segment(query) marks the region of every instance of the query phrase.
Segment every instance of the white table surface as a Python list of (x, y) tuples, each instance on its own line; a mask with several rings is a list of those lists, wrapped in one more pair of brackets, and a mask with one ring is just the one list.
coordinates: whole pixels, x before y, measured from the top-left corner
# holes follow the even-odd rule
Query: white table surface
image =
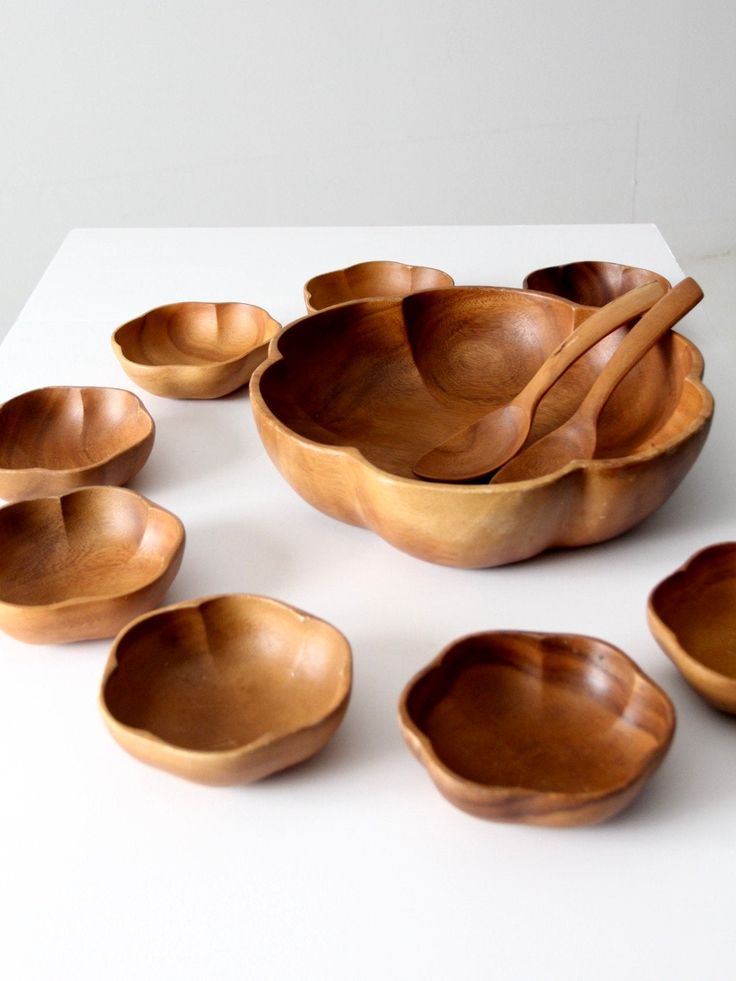
[[(282, 479), (259, 444), (245, 390), (213, 403), (177, 402), (139, 393), (157, 421), (157, 439), (151, 458), (132, 486), (180, 515), (189, 536), (182, 569), (169, 594), (171, 601), (219, 592), (251, 590), (291, 602), (336, 624), (353, 643), (355, 692), (345, 721), (327, 750), (306, 765), (248, 788), (203, 788), (141, 765), (119, 748), (104, 730), (95, 701), (109, 642), (36, 647), (0, 638), (0, 889), (4, 895), (0, 972), (5, 979), (223, 979), (504, 978), (555, 979), (733, 979), (736, 973), (733, 909), (736, 891), (736, 721), (712, 711), (686, 686), (647, 631), (644, 608), (650, 588), (702, 545), (736, 537), (733, 491), (736, 472), (730, 424), (736, 407), (734, 334), (709, 324), (707, 299), (680, 328), (704, 351), (707, 381), (718, 401), (712, 434), (694, 469), (664, 508), (632, 533), (604, 545), (546, 555), (512, 567), (469, 572), (434, 566), (398, 552), (370, 532), (340, 524), (310, 508)], [(595, 634), (623, 648), (672, 695), (679, 725), (671, 753), (640, 799), (617, 819), (596, 828), (561, 831), (489, 823), (469, 817), (444, 801), (404, 745), (396, 723), (396, 701), (405, 682), (452, 638), (492, 627)], [(108, 337), (117, 324), (151, 307), (174, 300), (246, 300), (262, 305), (284, 323), (302, 314), (301, 286), (311, 275), (364, 259), (393, 258), (445, 268), (460, 283), (518, 284), (532, 268), (582, 258), (610, 259), (649, 267), (676, 281), (682, 273), (656, 227), (645, 225), (610, 226), (116, 230), (76, 230), (66, 240), (0, 349), (0, 399), (46, 384), (99, 384), (134, 388), (112, 355)]]

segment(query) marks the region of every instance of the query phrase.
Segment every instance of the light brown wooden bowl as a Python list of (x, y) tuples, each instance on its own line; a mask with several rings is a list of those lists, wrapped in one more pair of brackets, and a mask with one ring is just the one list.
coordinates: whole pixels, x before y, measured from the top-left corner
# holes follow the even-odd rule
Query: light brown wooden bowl
[(112, 343), (116, 356), (129, 377), (147, 391), (163, 397), (187, 399), (213, 399), (229, 394), (247, 383), (254, 369), (265, 358), (269, 341), (280, 329), (280, 324), (261, 308), (246, 303), (216, 303), (182, 302), (159, 307), (119, 327), (113, 334)]
[[(600, 416), (597, 459), (570, 464), (554, 474), (522, 482), (496, 485), (430, 483), (415, 478), (411, 467), (426, 452), (517, 393), (562, 339), (593, 311), (545, 293), (492, 287), (458, 287), (420, 292), (401, 300), (373, 299), (336, 306), (296, 321), (271, 343), (268, 360), (253, 374), (250, 399), (262, 441), (277, 467), (300, 495), (320, 510), (346, 522), (371, 528), (393, 545), (422, 559), (462, 567), (495, 566), (524, 559), (549, 548), (586, 545), (619, 535), (655, 511), (668, 498), (694, 462), (706, 438), (713, 409), (712, 396), (702, 384), (703, 361), (696, 347), (675, 332), (662, 339), (619, 386)], [(553, 386), (538, 406), (528, 443), (557, 427), (570, 416), (626, 332), (624, 327), (595, 346)]]
[(532, 271), (524, 280), (524, 287), (533, 290), (547, 292), (583, 305), (599, 307), (638, 286), (655, 280), (669, 290), (671, 284), (664, 277), (650, 270), (611, 262), (597, 261), (579, 261)]
[(252, 782), (308, 759), (330, 740), (347, 710), (352, 678), (351, 648), (343, 635), (324, 621), (269, 598), (245, 594), (209, 597), (176, 604), (141, 617), (127, 626), (114, 642), (101, 686), (100, 705), (107, 728), (122, 747), (143, 762), (197, 782), (220, 785)]
[(0, 629), (27, 643), (60, 643), (113, 636), (127, 621), (159, 604), (181, 565), (185, 534), (179, 518), (133, 491), (117, 487), (99, 486), (80, 489), (65, 494), (17, 502), (0, 509)]
[(691, 686), (711, 704), (722, 711), (736, 714), (736, 542), (726, 542), (708, 547), (698, 552), (674, 573), (659, 584), (650, 595), (648, 605), (648, 621), (654, 637)]
[(431, 288), (454, 286), (454, 280), (445, 272), (429, 267), (409, 265), (393, 261), (371, 261), (360, 263), (343, 269), (327, 272), (314, 277), (305, 284), (304, 293), (306, 308), (310, 313), (341, 303), (358, 299), (381, 297), (400, 298), (417, 291)]
[(619, 649), (603, 641), (586, 636), (502, 631), (470, 635), (452, 643), (405, 687), (399, 706), (400, 725), (408, 746), (428, 770), (438, 789), (451, 803), (473, 815), (499, 821), (556, 826), (584, 825), (603, 821), (628, 806), (660, 764), (674, 735), (675, 711), (668, 697)]
[(114, 388), (57, 386), (28, 391), (11, 399), (0, 406), (0, 497), (12, 501), (47, 494), (60, 494), (78, 487), (94, 484), (124, 484), (141, 469), (151, 452), (155, 435), (154, 421), (136, 395), (128, 391)]

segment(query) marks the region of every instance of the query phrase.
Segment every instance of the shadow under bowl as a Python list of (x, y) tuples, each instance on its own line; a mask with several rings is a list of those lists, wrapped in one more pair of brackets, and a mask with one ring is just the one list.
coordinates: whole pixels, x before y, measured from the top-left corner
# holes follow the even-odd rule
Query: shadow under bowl
[(572, 826), (599, 823), (628, 806), (660, 764), (674, 735), (675, 711), (668, 697), (621, 650), (600, 640), (584, 636), (507, 631), (476, 634), (455, 641), (409, 683), (402, 694), (399, 709), (401, 730), (409, 747), (426, 768), (438, 789), (450, 802), (472, 815), (497, 821), (556, 826)]
[(663, 580), (651, 593), (648, 604), (648, 618), (651, 631), (662, 649), (674, 663), (688, 683), (704, 698), (717, 709), (736, 715), (736, 542), (726, 542), (710, 546), (698, 552), (670, 576)]
[(400, 298), (423, 289), (453, 286), (455, 281), (446, 272), (430, 267), (409, 265), (394, 261), (379, 260), (364, 262), (342, 269), (332, 271), (313, 277), (305, 284), (304, 294), (307, 311), (311, 313), (341, 303), (365, 298), (388, 297)]
[(126, 622), (159, 604), (181, 565), (185, 535), (183, 525), (177, 517), (128, 488), (98, 486), (79, 489), (63, 495), (16, 502), (0, 509), (0, 629), (27, 643), (61, 643), (114, 636)]
[[(572, 463), (549, 476), (501, 485), (435, 483), (415, 478), (412, 465), (428, 451), (518, 393), (557, 346), (592, 313), (592, 309), (545, 293), (498, 287), (457, 287), (419, 292), (403, 298), (354, 301), (307, 316), (288, 326), (271, 344), (268, 360), (255, 372), (251, 384), (251, 404), (261, 438), (274, 463), (302, 497), (329, 516), (374, 530), (394, 546), (426, 560), (462, 567), (484, 567), (519, 561), (549, 548), (588, 545), (623, 533), (654, 512), (672, 493), (697, 458), (709, 430), (714, 400), (702, 383), (703, 361), (697, 347), (676, 332), (662, 338), (618, 386), (599, 417), (596, 459)], [(540, 401), (526, 446), (561, 425), (572, 415), (628, 331), (624, 326), (598, 343), (572, 366)]]
[(648, 282), (656, 281), (666, 289), (672, 288), (670, 282), (654, 271), (612, 262), (589, 260), (549, 267), (533, 271), (523, 281), (524, 288), (545, 292), (562, 297), (582, 305), (600, 307), (629, 291)]
[(272, 599), (243, 593), (202, 598), (165, 607), (131, 623), (115, 640), (101, 685), (100, 706), (107, 727), (120, 745), (140, 761), (197, 782), (218, 785), (249, 783), (306, 760), (328, 743), (347, 710), (352, 678), (351, 648), (342, 634), (324, 621)]
[(0, 406), (0, 497), (11, 502), (47, 494), (61, 494), (76, 488), (94, 484), (117, 485), (126, 483), (141, 469), (150, 454), (155, 438), (155, 423), (138, 397), (129, 391), (114, 388), (56, 386), (29, 391), (12, 398)]
[(130, 378), (147, 391), (162, 397), (186, 399), (210, 399), (224, 396), (247, 384), (253, 371), (265, 358), (269, 342), (280, 329), (280, 324), (259, 307), (243, 303), (180, 302), (160, 307), (119, 327), (112, 336), (112, 345), (117, 358)]

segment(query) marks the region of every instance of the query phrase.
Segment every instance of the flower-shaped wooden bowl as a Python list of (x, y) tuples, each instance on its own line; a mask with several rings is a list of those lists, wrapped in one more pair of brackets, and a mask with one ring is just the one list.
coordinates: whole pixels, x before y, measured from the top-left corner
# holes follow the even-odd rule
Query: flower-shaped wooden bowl
[(115, 639), (102, 684), (100, 701), (103, 718), (116, 741), (137, 759), (183, 777), (206, 784), (249, 783), (307, 759), (328, 743), (345, 714), (351, 689), (352, 665), (350, 646), (342, 634), (327, 623), (287, 605), (265, 597), (237, 593), (178, 603), (135, 620)]
[[(253, 375), (250, 400), (263, 444), (284, 476), (305, 499), (325, 513), (350, 523), (369, 527), (398, 548), (427, 560), (463, 567), (494, 566), (527, 558), (551, 547), (587, 545), (621, 534), (652, 513), (666, 500), (693, 464), (706, 438), (714, 403), (701, 381), (703, 362), (698, 350), (682, 336), (671, 332), (652, 349), (622, 382), (599, 417), (597, 459), (575, 462), (548, 476), (517, 483), (463, 485), (425, 482), (413, 477), (412, 465), (426, 452), (518, 392), (557, 345), (593, 310), (544, 293), (493, 287), (458, 287), (420, 292), (400, 300), (373, 299), (333, 307), (294, 322), (271, 345), (268, 360)], [(557, 427), (572, 414), (625, 333), (624, 327), (595, 346), (553, 386), (538, 406), (528, 443)]]
[(137, 396), (126, 390), (96, 387), (49, 387), (25, 392), (0, 405), (0, 497), (12, 501), (47, 494), (60, 494), (78, 487), (94, 484), (124, 484), (138, 472), (147, 460), (154, 442), (155, 428), (153, 420)]
[(581, 261), (535, 270), (526, 277), (523, 284), (528, 289), (547, 292), (567, 299), (582, 305), (600, 307), (621, 295), (647, 282), (656, 281), (669, 290), (671, 284), (664, 277), (650, 270), (611, 262), (597, 261)]
[(112, 343), (116, 356), (129, 377), (147, 391), (163, 397), (189, 399), (213, 399), (229, 394), (247, 383), (254, 369), (265, 358), (269, 341), (280, 330), (280, 325), (264, 310), (251, 304), (182, 302), (160, 307), (119, 327), (113, 334)]
[(454, 280), (445, 272), (429, 267), (409, 265), (393, 261), (370, 261), (315, 276), (306, 283), (304, 290), (306, 308), (310, 313), (341, 303), (358, 299), (381, 297), (400, 298), (414, 292), (430, 288), (454, 286)]
[(181, 565), (185, 534), (183, 526), (177, 517), (133, 491), (117, 487), (101, 486), (78, 489), (63, 495), (22, 501), (0, 508), (0, 630), (28, 643), (59, 643), (113, 636), (130, 619), (159, 604)]
[(654, 637), (691, 686), (711, 704), (721, 710), (736, 714), (736, 542), (726, 542), (703, 549), (654, 589), (649, 598), (648, 619)]
[(593, 637), (517, 632), (488, 632), (465, 637), (451, 644), (405, 687), (399, 706), (401, 730), (411, 750), (426, 767), (440, 792), (455, 805), (473, 815), (499, 821), (558, 826), (593, 824), (615, 815), (632, 801), (663, 759), (674, 733), (675, 713), (669, 698), (621, 650)]

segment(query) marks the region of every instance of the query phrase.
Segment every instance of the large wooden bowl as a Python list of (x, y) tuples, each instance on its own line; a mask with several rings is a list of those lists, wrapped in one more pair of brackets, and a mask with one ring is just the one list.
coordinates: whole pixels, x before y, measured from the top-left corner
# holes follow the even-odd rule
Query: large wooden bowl
[(159, 604), (178, 571), (182, 557), (185, 535), (183, 525), (174, 515), (129, 489), (102, 486), (79, 489), (63, 495), (17, 502), (0, 509), (0, 629), (27, 643), (59, 643), (114, 636), (127, 621)]
[(254, 369), (265, 358), (269, 341), (280, 329), (280, 325), (262, 308), (243, 303), (214, 303), (182, 302), (159, 307), (119, 327), (113, 334), (112, 343), (115, 354), (129, 377), (147, 391), (163, 397), (189, 399), (209, 399), (224, 396), (247, 384)]
[(426, 767), (440, 792), (455, 805), (473, 815), (499, 821), (561, 826), (596, 823), (611, 817), (631, 802), (661, 762), (674, 734), (675, 714), (669, 698), (620, 649), (591, 637), (517, 632), (491, 632), (471, 635), (452, 643), (405, 687), (399, 706), (401, 730), (411, 750)]
[(671, 284), (662, 276), (650, 270), (617, 263), (600, 261), (580, 261), (536, 270), (524, 278), (524, 288), (547, 292), (583, 305), (598, 307), (602, 306), (619, 296), (647, 282), (656, 281), (669, 290)]
[(309, 313), (341, 303), (365, 298), (388, 297), (400, 298), (416, 291), (432, 288), (454, 286), (454, 280), (445, 272), (429, 267), (415, 266), (393, 261), (367, 261), (345, 268), (324, 273), (314, 277), (305, 284), (304, 293), (306, 307)]
[(137, 619), (120, 634), (113, 646), (102, 683), (100, 702), (105, 723), (118, 743), (139, 760), (188, 779), (208, 784), (249, 783), (305, 760), (328, 743), (345, 714), (351, 689), (352, 667), (350, 646), (342, 634), (325, 622), (267, 597), (240, 594), (211, 597), (180, 603)]
[(96, 387), (48, 387), (26, 392), (11, 399), (0, 406), (0, 497), (12, 501), (47, 494), (60, 494), (78, 487), (94, 484), (124, 484), (142, 468), (152, 449), (155, 433), (154, 421), (136, 395), (126, 390)]
[[(268, 358), (251, 380), (251, 401), (261, 439), (278, 469), (306, 500), (326, 513), (347, 522), (371, 528), (396, 547), (427, 560), (462, 567), (494, 566), (523, 559), (554, 546), (582, 546), (621, 534), (655, 511), (669, 496), (693, 464), (705, 440), (713, 408), (712, 398), (701, 382), (704, 361), (692, 343), (674, 332), (659, 342), (621, 384), (600, 416), (597, 459), (574, 463), (551, 475), (520, 483), (463, 485), (424, 482), (413, 477), (412, 466), (423, 454), (495, 406), (511, 400), (561, 340), (591, 313), (591, 309), (543, 293), (491, 287), (461, 287), (420, 292), (402, 300), (376, 299), (344, 304), (298, 320), (272, 342)], [(624, 327), (598, 344), (562, 377), (540, 403), (528, 442), (534, 441), (569, 418), (624, 334)]]
[(650, 595), (648, 606), (649, 624), (655, 638), (691, 686), (711, 704), (721, 710), (736, 714), (736, 542), (727, 542), (708, 547), (698, 552), (674, 573), (659, 584)]

